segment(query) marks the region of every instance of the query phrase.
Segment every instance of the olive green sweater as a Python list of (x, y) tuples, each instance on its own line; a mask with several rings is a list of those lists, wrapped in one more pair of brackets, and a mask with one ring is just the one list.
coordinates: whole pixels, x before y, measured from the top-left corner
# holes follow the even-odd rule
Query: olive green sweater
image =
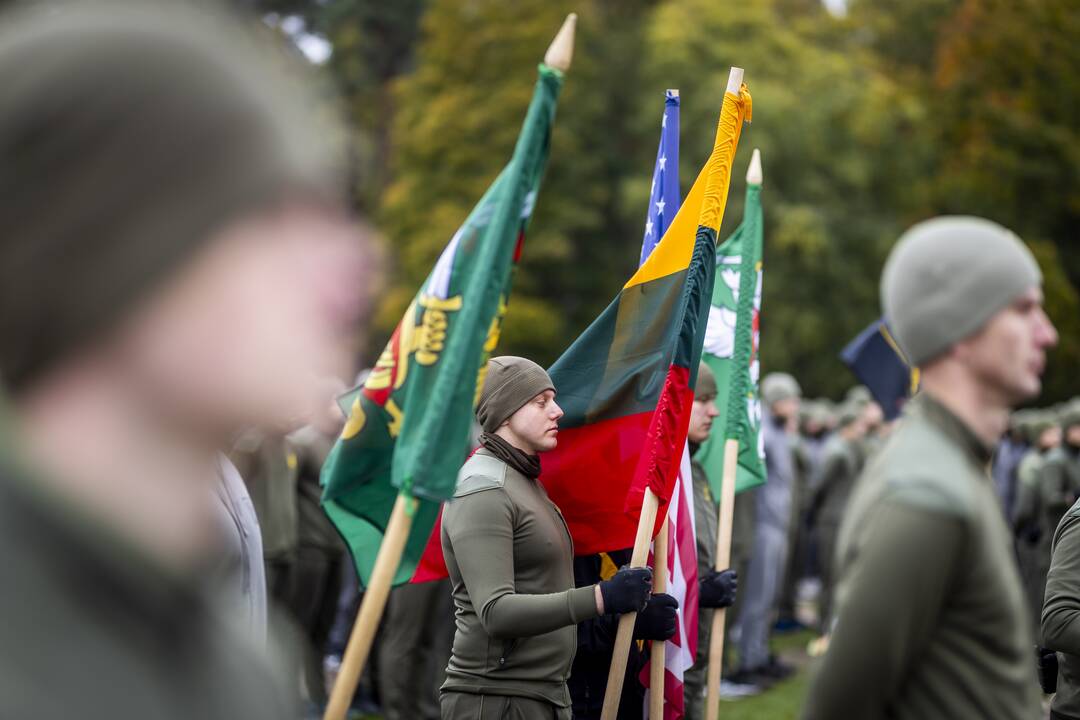
[(812, 682), (802, 717), (809, 719), (894, 718), (900, 720), (1015, 720), (1041, 717), (1026, 605), (1012, 553), (1011, 540), (987, 471), (990, 452), (956, 416), (924, 393), (910, 403), (901, 424), (856, 485), (840, 531), (838, 559), (840, 571), (835, 629), (827, 652)]
[(1063, 517), (1054, 534), (1050, 569), (1046, 580), (1045, 599), (1042, 609), (1041, 622), (1042, 644), (1058, 652), (1059, 666), (1057, 693), (1052, 702), (1052, 708), (1055, 712), (1069, 717), (1080, 718), (1080, 500)]
[(547, 701), (559, 707), (570, 707), (570, 696), (566, 686), (577, 645), (576, 623), (598, 616), (593, 586), (574, 589), (573, 545), (564, 520), (541, 485), (481, 449), (461, 468), (456, 494), (444, 507), (441, 542), (452, 585), (456, 612), (456, 632), (443, 691), (520, 696)]

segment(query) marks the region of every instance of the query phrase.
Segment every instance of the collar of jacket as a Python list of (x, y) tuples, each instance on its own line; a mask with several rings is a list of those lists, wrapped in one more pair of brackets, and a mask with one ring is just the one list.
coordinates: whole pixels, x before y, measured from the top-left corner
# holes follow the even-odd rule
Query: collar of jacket
[(993, 448), (987, 446), (966, 423), (939, 401), (924, 391), (911, 400), (912, 411), (921, 414), (964, 450), (967, 454), (981, 466), (988, 466), (993, 454)]

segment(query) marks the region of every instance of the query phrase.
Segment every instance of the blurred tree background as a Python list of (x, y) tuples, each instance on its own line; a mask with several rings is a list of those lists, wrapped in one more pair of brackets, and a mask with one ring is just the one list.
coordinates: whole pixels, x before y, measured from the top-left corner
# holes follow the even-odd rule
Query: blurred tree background
[(761, 147), (765, 170), (765, 278), (762, 323), (762, 369), (791, 371), (810, 395), (839, 396), (854, 380), (836, 357), (842, 345), (879, 314), (877, 282), (888, 248), (907, 225), (939, 213), (984, 214), (1016, 230), (1033, 248), (1045, 273), (1047, 306), (1063, 340), (1051, 355), (1042, 403), (1080, 394), (1080, 136), (1080, 13), (1074, 0), (851, 0), (826, 6), (818, 0), (757, 0), (751, 3), (720, 3), (711, 0), (254, 0), (255, 7), (278, 25), (326, 39), (331, 53), (322, 65), (344, 94), (354, 134), (354, 202), (382, 231), (390, 266), (365, 363), (372, 361), (446, 242), (509, 157), (531, 92), (537, 64), (567, 11), (580, 15), (575, 58), (560, 101), (551, 157), (498, 350), (551, 363), (615, 295), (638, 258), (665, 87), (682, 92), (681, 178), (684, 192), (708, 155), (729, 66), (741, 65), (754, 98), (754, 123), (743, 132), (722, 238), (741, 219), (744, 169), (752, 148)]

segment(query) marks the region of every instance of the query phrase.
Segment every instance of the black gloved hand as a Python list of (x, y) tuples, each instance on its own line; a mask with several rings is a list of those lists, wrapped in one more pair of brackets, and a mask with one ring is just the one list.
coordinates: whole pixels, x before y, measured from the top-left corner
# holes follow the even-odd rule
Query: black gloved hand
[(1055, 651), (1038, 646), (1034, 647), (1036, 652), (1037, 672), (1040, 685), (1044, 693), (1049, 694), (1056, 692), (1058, 671), (1058, 659)]
[(631, 568), (625, 565), (610, 579), (599, 583), (604, 605), (604, 613), (609, 614), (622, 614), (630, 612), (640, 612), (646, 605), (651, 595), (652, 577), (652, 570), (648, 568)]
[(705, 576), (700, 579), (700, 585), (699, 606), (703, 608), (724, 608), (729, 607), (734, 603), (737, 590), (737, 574), (735, 570), (727, 569), (722, 571), (710, 570)]
[(676, 630), (678, 602), (675, 597), (662, 593), (657, 593), (651, 595), (645, 608), (637, 614), (633, 635), (634, 639), (661, 641), (667, 640), (674, 636)]

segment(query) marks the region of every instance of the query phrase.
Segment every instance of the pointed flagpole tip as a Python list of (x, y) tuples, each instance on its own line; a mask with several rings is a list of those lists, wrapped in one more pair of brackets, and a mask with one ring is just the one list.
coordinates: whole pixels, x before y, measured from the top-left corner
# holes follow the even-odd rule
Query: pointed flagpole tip
[(577, 17), (577, 13), (569, 13), (559, 31), (546, 52), (543, 62), (550, 67), (565, 72), (569, 70), (573, 55), (573, 49)]
[(743, 80), (744, 72), (743, 68), (733, 66), (730, 70), (727, 86), (726, 91), (738, 97)]
[(753, 151), (746, 177), (746, 181), (750, 185), (760, 186), (763, 181), (763, 175), (760, 150), (756, 148)]

